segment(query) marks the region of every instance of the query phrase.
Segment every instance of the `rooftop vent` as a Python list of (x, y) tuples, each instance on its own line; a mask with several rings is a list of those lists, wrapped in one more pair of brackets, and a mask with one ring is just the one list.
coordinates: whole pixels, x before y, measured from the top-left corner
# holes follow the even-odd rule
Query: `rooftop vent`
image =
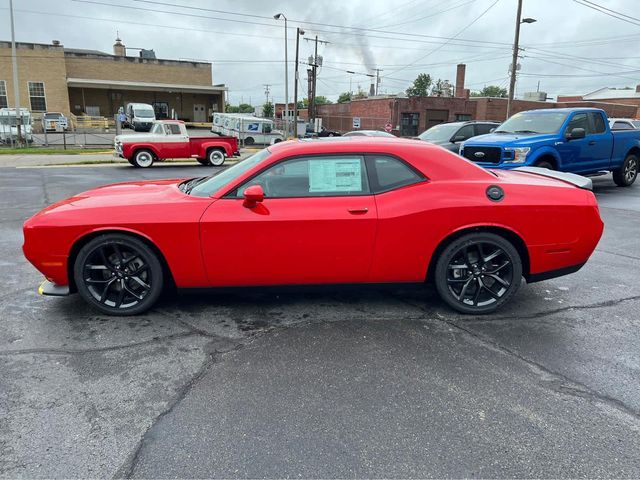
[(147, 50), (149, 49), (141, 49), (140, 52), (140, 57), (144, 59), (156, 59), (156, 55), (153, 49)]

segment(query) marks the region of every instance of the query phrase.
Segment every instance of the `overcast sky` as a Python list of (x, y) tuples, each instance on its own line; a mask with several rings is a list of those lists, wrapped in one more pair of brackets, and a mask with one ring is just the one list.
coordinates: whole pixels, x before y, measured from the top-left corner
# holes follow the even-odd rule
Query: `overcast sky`
[[(117, 30), (126, 46), (154, 49), (158, 58), (207, 60), (213, 62), (213, 82), (229, 86), (231, 104), (250, 101), (255, 105), (265, 102), (264, 84), (270, 84), (274, 101), (284, 100), (284, 22), (273, 20), (273, 15), (282, 11), (288, 18), (289, 94), (293, 97), (293, 61), (295, 53), (295, 27), (305, 29), (305, 38), (318, 37), (331, 43), (318, 47), (325, 63), (318, 76), (318, 94), (335, 100), (338, 94), (358, 87), (368, 90), (370, 79), (362, 74), (381, 68), (381, 92), (394, 93), (405, 90), (420, 72), (455, 83), (455, 64), (467, 63), (466, 88), (480, 89), (485, 85), (507, 86), (511, 47), (513, 40), (517, 0), (274, 0), (14, 0), (17, 41), (43, 43), (58, 39), (67, 47), (93, 49), (111, 53)], [(551, 95), (586, 93), (605, 86), (622, 87), (640, 85), (640, 21), (625, 22), (589, 8), (573, 0), (524, 0), (523, 17), (534, 17), (538, 22), (522, 25), (520, 42), (523, 49), (516, 95), (539, 88)], [(639, 0), (591, 0), (596, 3), (631, 17), (640, 17)], [(0, 40), (9, 40), (8, 0), (0, 0)], [(300, 59), (305, 62), (313, 50), (312, 42), (300, 41)], [(306, 92), (306, 65), (301, 65), (302, 92)]]

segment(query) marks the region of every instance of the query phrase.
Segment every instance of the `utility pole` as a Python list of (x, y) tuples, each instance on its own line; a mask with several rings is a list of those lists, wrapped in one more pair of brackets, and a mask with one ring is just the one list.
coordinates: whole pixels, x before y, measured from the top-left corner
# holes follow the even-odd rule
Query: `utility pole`
[(521, 19), (523, 0), (518, 0), (515, 34), (514, 40), (512, 60), (510, 72), (510, 82), (508, 96), (506, 118), (509, 118), (511, 114), (512, 105), (514, 98), (519, 51), (519, 47), (520, 25), (523, 23), (533, 23), (537, 21), (532, 18), (527, 18)]
[(296, 40), (295, 63), (294, 93), (294, 137), (297, 138), (298, 136), (298, 93), (299, 71), (299, 39), (301, 35), (304, 35), (304, 31), (298, 27), (296, 29)]
[(269, 97), (271, 84), (263, 84), (263, 85), (265, 88), (266, 103), (269, 103)]
[[(311, 85), (311, 94), (309, 98), (309, 115), (311, 120), (315, 123), (316, 115), (316, 103), (317, 71), (318, 66), (321, 65), (321, 61), (319, 61), (318, 53), (318, 43), (324, 44), (328, 44), (328, 41), (319, 40), (317, 34), (314, 41), (315, 43), (313, 61), (309, 63), (312, 68)], [(304, 39), (309, 41), (311, 40), (306, 38)]]
[(288, 51), (287, 28), (287, 18), (283, 13), (279, 13), (274, 15), (274, 19), (279, 20), (277, 19), (284, 18), (285, 31), (284, 35), (285, 45), (284, 52), (285, 50), (285, 103), (283, 113), (284, 120), (285, 140), (289, 138), (289, 108), (288, 85)]
[(13, 0), (9, 0), (9, 1), (11, 36), (12, 58), (13, 80), (14, 98), (15, 102), (17, 129), (17, 141), (20, 146), (22, 143), (22, 115), (20, 105), (19, 82), (18, 74), (17, 55), (15, 40), (14, 15), (13, 14)]

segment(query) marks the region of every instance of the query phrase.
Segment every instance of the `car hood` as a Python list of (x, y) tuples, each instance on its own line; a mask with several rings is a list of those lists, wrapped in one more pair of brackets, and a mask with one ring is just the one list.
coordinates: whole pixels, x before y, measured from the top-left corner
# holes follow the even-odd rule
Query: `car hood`
[(557, 134), (511, 134), (489, 133), (491, 134), (482, 135), (474, 137), (464, 142), (464, 146), (489, 146), (530, 147), (540, 143), (545, 143), (557, 138)]
[(132, 208), (140, 211), (151, 205), (170, 204), (186, 199), (204, 198), (187, 196), (179, 190), (178, 185), (185, 179), (139, 181), (107, 185), (83, 192), (49, 206), (34, 215), (27, 223), (49, 224), (54, 225), (63, 218), (71, 219), (75, 212), (85, 211), (83, 218), (86, 223), (86, 210), (92, 210), (92, 219), (98, 222), (117, 216), (121, 217)]
[(146, 133), (130, 134), (125, 134), (116, 136), (114, 140), (116, 142), (124, 143), (143, 142), (155, 136), (156, 135), (151, 133), (147, 132)]

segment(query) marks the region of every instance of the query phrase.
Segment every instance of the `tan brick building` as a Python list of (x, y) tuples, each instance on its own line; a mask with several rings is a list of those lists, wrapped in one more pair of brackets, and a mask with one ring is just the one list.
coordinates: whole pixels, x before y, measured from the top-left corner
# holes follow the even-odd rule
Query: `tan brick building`
[[(224, 111), (225, 95), (227, 88), (223, 85), (213, 85), (211, 64), (206, 62), (156, 59), (152, 51), (147, 51), (145, 56), (125, 56), (126, 49), (118, 39), (111, 54), (90, 50), (65, 48), (57, 42), (51, 44), (17, 43), (17, 57), (20, 88), (20, 105), (30, 109), (36, 121), (44, 111), (61, 112), (70, 117), (84, 115), (112, 117), (122, 107), (129, 103), (147, 103), (153, 105), (158, 118), (169, 117), (173, 112), (180, 119), (197, 122), (210, 122), (214, 111)], [(15, 107), (10, 42), (0, 41), (0, 107)]]

